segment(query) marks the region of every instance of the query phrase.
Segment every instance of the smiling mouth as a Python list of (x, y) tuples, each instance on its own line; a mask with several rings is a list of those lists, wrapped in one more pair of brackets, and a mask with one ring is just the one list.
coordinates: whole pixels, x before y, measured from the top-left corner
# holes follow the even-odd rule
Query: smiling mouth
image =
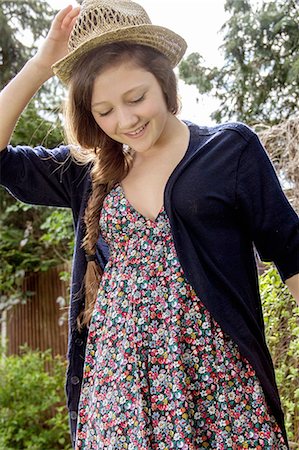
[(146, 124), (140, 127), (133, 132), (127, 133), (125, 134), (128, 136), (132, 137), (136, 137), (143, 133), (143, 132), (148, 124), (147, 122)]

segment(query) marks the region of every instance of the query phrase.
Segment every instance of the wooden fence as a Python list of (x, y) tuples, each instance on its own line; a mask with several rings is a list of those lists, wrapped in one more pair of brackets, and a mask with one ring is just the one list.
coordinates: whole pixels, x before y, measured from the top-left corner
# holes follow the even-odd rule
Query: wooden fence
[[(38, 349), (42, 351), (51, 348), (53, 355), (65, 355), (67, 350), (67, 313), (68, 291), (68, 283), (61, 281), (59, 277), (59, 272), (69, 270), (68, 265), (62, 265), (43, 272), (33, 274), (25, 278), (24, 283), (24, 292), (33, 292), (33, 296), (28, 296), (26, 304), (18, 304), (8, 311), (6, 324), (7, 354), (19, 354), (19, 347), (26, 344), (32, 349)], [(64, 299), (65, 306), (61, 307)]]

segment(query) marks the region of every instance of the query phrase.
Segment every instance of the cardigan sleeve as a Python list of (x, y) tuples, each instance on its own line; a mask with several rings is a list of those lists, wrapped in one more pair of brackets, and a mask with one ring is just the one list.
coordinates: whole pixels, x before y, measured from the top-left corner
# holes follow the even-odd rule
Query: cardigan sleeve
[(288, 201), (283, 191), (273, 166), (265, 150), (256, 135), (252, 134), (251, 138), (242, 152), (239, 161), (236, 188), (237, 207), (241, 213), (242, 222), (250, 235), (262, 260), (274, 262), (283, 281), (298, 273), (299, 273), (299, 220), (298, 216)]
[(50, 150), (41, 146), (33, 148), (26, 146), (9, 146), (0, 153), (0, 182), (10, 193), (18, 199), (26, 203), (40, 205), (66, 207), (71, 207), (72, 202), (72, 198), (76, 189), (86, 174), (86, 166), (76, 164), (71, 158), (68, 147), (63, 146)]

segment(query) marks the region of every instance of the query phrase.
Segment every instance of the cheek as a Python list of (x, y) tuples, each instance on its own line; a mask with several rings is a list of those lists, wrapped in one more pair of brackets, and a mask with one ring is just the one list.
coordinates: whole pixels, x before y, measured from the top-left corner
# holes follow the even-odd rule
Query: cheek
[(157, 98), (157, 101), (153, 102), (151, 106), (151, 116), (157, 119), (163, 123), (165, 119), (165, 117), (167, 117), (169, 113), (167, 109), (167, 106), (163, 98)]
[(113, 124), (112, 120), (107, 117), (102, 117), (95, 115), (93, 115), (94, 118), (99, 127), (107, 134), (109, 135), (113, 133)]

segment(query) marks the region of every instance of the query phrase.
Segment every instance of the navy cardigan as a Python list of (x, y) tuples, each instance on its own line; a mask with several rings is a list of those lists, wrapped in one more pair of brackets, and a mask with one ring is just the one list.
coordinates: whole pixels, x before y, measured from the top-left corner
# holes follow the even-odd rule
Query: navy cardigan
[[(265, 339), (255, 256), (255, 247), (263, 261), (273, 261), (277, 267), (283, 281), (299, 272), (299, 219), (284, 195), (272, 165), (256, 134), (244, 124), (230, 123), (210, 128), (202, 127), (186, 122), (190, 130), (190, 139), (187, 152), (168, 179), (164, 194), (164, 206), (170, 221), (176, 250), (185, 275), (206, 307), (222, 328), (239, 346), (241, 354), (248, 359), (255, 370), (263, 388), (269, 406), (285, 434), (283, 415), (277, 390), (272, 362)], [(81, 288), (86, 266), (85, 256), (81, 244), (84, 233), (83, 216), (90, 190), (89, 166), (77, 165), (69, 156), (69, 150), (65, 145), (51, 151), (41, 147), (10, 146), (1, 153), (1, 183), (19, 200), (32, 204), (70, 207), (73, 213), (75, 232), (75, 246), (72, 271), (71, 302), (69, 317), (69, 340), (68, 355), (69, 361), (66, 386), (73, 443), (75, 439), (77, 414), (83, 369), (87, 332), (87, 328), (80, 333), (76, 327), (76, 319), (84, 304), (84, 293)], [(99, 237), (97, 252), (99, 263), (103, 269), (109, 256), (109, 250), (103, 239)]]

